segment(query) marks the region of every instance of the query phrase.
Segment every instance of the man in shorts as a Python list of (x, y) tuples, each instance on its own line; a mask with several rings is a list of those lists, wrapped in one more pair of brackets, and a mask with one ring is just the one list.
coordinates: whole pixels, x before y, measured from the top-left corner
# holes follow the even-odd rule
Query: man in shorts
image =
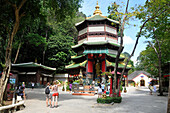
[[(51, 100), (52, 96), (49, 92), (49, 94), (46, 94), (46, 105), (48, 108), (49, 104), (48, 106), (48, 100), (51, 108)], [(47, 88), (48, 86), (50, 90), (51, 89), (50, 84), (48, 81), (47, 86)]]

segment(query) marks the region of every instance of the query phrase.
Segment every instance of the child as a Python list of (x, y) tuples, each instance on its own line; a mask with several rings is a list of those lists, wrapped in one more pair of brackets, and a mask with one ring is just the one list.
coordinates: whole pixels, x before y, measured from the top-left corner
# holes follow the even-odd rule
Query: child
[(98, 98), (101, 98), (102, 97), (102, 93), (101, 84), (98, 84)]

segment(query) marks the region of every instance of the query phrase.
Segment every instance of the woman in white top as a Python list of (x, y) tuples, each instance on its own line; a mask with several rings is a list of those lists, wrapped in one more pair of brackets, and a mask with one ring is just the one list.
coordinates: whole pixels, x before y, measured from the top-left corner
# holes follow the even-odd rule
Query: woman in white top
[[(53, 82), (52, 91), (52, 100), (53, 98), (52, 103), (52, 109), (53, 107), (57, 107), (58, 105), (58, 97), (59, 95), (58, 90), (58, 86), (61, 84), (58, 80)], [(55, 102), (55, 106), (54, 105), (54, 100)], [(58, 81), (58, 85), (57, 83)]]
[(102, 97), (102, 93), (101, 84), (98, 84), (98, 98), (101, 98)]

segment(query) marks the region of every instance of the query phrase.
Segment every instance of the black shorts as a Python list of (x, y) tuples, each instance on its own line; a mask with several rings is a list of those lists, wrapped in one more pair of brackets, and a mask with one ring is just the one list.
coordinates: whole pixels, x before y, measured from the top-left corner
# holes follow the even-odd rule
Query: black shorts
[(32, 86), (32, 90), (34, 87), (35, 86)]
[(70, 89), (71, 92), (72, 90), (72, 88), (68, 88)]
[(102, 92), (104, 92), (104, 89), (102, 89)]

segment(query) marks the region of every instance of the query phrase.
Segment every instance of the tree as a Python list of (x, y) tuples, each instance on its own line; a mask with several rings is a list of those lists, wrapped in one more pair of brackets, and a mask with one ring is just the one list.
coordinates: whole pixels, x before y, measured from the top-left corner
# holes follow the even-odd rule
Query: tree
[[(0, 36), (3, 40), (6, 47), (5, 50), (6, 53), (4, 55), (5, 63), (4, 61), (3, 73), (1, 79), (0, 90), (1, 88), (0, 97), (0, 105), (2, 105), (4, 90), (5, 92), (7, 82), (9, 77), (9, 75), (11, 68), (11, 57), (13, 45), (13, 41), (19, 29), (20, 23), (24, 22), (26, 23), (27, 21), (27, 24), (33, 21), (37, 16), (38, 18), (40, 14), (44, 14), (42, 15), (47, 16), (46, 14), (53, 12), (57, 15), (55, 19), (57, 19), (57, 22), (61, 21), (68, 15), (73, 16), (78, 9), (78, 8), (80, 5), (81, 0), (71, 0), (73, 1), (66, 0), (68, 1), (58, 0), (53, 1), (47, 0), (28, 0), (30, 1), (24, 0), (1, 0), (0, 3), (1, 7), (0, 12), (1, 21), (0, 26)], [(43, 13), (39, 10), (43, 10), (44, 11)], [(23, 26), (23, 28), (26, 24), (22, 24)], [(44, 7), (41, 6), (44, 5)]]
[[(123, 34), (125, 22), (126, 20), (135, 15), (137, 19), (142, 19), (143, 16), (142, 24), (140, 28), (140, 31), (138, 32), (135, 45), (129, 58), (128, 58), (126, 63), (121, 74), (120, 81), (122, 80), (124, 74), (125, 68), (126, 70), (127, 65), (134, 53), (138, 43), (140, 37), (143, 32), (143, 29), (147, 23), (154, 20), (158, 17), (162, 15), (166, 10), (167, 12), (168, 6), (168, 0), (149, 0), (151, 1), (146, 0), (145, 5), (143, 6), (139, 6), (133, 13), (129, 13), (128, 10), (129, 0), (127, 0), (126, 9), (125, 8), (125, 13), (120, 12), (117, 10), (119, 6), (118, 6), (115, 2), (113, 6), (117, 8), (113, 8), (112, 12), (114, 12), (116, 14), (115, 17), (119, 18), (120, 26), (120, 36), (121, 42), (120, 40), (120, 45), (116, 58), (115, 62), (116, 64), (114, 70), (115, 74), (114, 75), (114, 79), (116, 80), (118, 65), (118, 60), (122, 49), (123, 41)], [(117, 93), (117, 97), (119, 94), (120, 86), (121, 82), (119, 82)], [(114, 83), (114, 87), (116, 84), (114, 81)], [(116, 92), (115, 88), (114, 88), (114, 92)], [(156, 7), (157, 6), (159, 7)]]
[[(161, 14), (156, 18), (148, 22), (144, 28), (143, 34), (142, 35), (146, 36), (144, 37), (155, 39), (151, 42), (152, 41), (147, 41), (149, 44), (154, 50), (156, 54), (158, 61), (158, 66), (159, 84), (159, 89), (160, 95), (163, 95), (162, 84), (162, 74), (161, 70), (162, 62), (162, 47), (161, 47), (163, 43), (167, 43), (164, 41), (168, 41), (169, 35), (168, 30), (169, 32), (169, 26), (168, 17), (169, 19), (168, 7), (165, 5), (169, 5), (170, 3), (168, 0), (151, 0), (150, 2), (146, 3), (147, 4), (143, 7), (148, 10), (145, 10), (143, 10), (140, 15), (139, 18), (142, 18), (140, 19), (145, 20), (147, 15), (150, 16), (150, 13), (154, 13), (152, 15), (155, 13), (151, 11), (158, 11), (156, 12)], [(147, 9), (151, 9), (149, 10)]]
[[(56, 71), (57, 73), (61, 72), (65, 72), (65, 65), (68, 65), (70, 62), (71, 56), (73, 56), (75, 54), (71, 48), (71, 46), (77, 43), (77, 40), (75, 40), (78, 35), (75, 27), (75, 23), (76, 23), (83, 20), (81, 19), (85, 19), (81, 16), (85, 16), (83, 14), (78, 12), (76, 17), (72, 18), (71, 17), (67, 17), (64, 22), (62, 22), (55, 24), (50, 24), (54, 22), (53, 21), (49, 21), (49, 25), (52, 27), (54, 32), (56, 32), (56, 34), (49, 37), (48, 42), (47, 53), (46, 60), (45, 64), (56, 67)], [(77, 16), (81, 15), (80, 16), (80, 17)]]

